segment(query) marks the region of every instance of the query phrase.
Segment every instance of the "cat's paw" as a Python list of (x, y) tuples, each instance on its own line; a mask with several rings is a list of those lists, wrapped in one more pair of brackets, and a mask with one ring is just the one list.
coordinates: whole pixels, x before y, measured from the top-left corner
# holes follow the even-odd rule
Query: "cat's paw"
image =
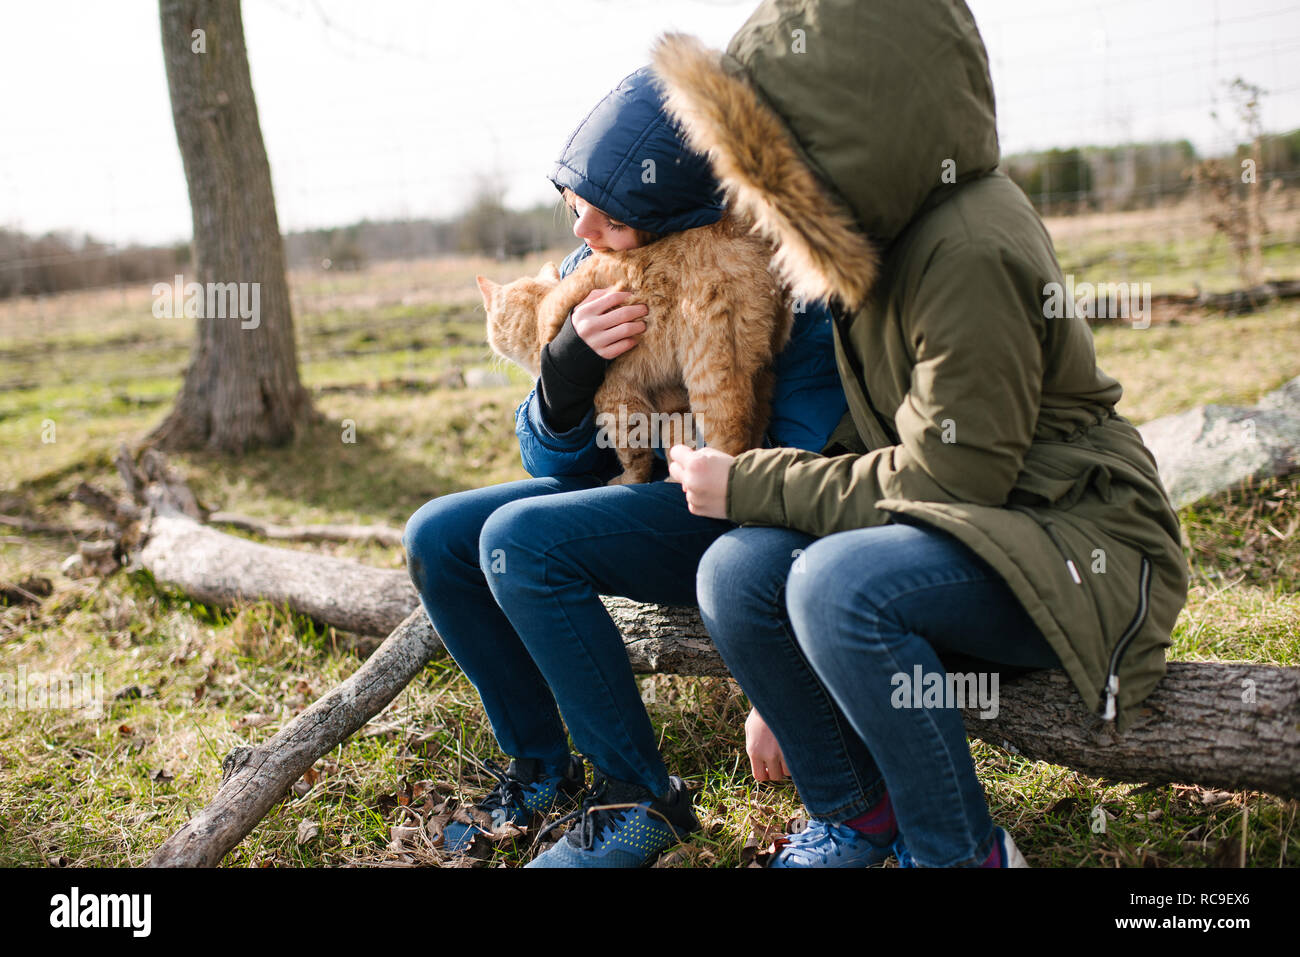
[(650, 480), (648, 475), (643, 477), (638, 473), (626, 469), (624, 472), (607, 481), (606, 486), (612, 486), (638, 484), (644, 484)]

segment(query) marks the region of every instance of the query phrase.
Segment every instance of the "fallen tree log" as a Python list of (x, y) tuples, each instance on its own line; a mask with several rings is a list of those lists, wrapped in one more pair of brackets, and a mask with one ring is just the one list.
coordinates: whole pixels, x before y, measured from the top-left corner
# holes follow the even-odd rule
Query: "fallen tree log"
[(270, 546), (217, 531), (188, 516), (171, 512), (152, 516), (144, 546), (135, 559), (160, 582), (176, 588), (202, 602), (227, 607), (242, 600), (267, 600), (334, 627), (366, 635), (385, 635), (393, 631), (418, 605), (418, 598), (405, 570), (381, 569), (325, 555)]
[[(96, 537), (110, 534), (111, 528), (107, 523), (54, 523), (19, 515), (0, 515), (0, 526), (16, 529), (22, 532), (32, 534), (49, 534), (77, 538)], [(15, 537), (16, 541), (25, 541), (25, 539)]]
[(409, 615), (353, 675), (301, 713), (269, 741), (255, 748), (237, 747), (224, 758), (221, 784), (211, 802), (159, 847), (149, 862), (154, 867), (215, 866), (253, 828), (315, 761), (348, 738), (388, 705), (442, 647), (422, 609)]
[[(146, 450), (139, 467), (118, 456), (130, 490), (146, 507), (141, 510), (142, 528), (125, 534), (142, 545), (133, 557), (160, 581), (218, 605), (262, 597), (350, 631), (389, 635), (358, 672), (298, 716), (263, 746), (235, 749), (223, 763), (223, 780), (213, 801), (161, 847), (150, 863), (160, 866), (216, 864), (314, 763), (378, 714), (442, 647), (405, 573), (256, 543), (209, 528), (197, 520), (198, 507), (159, 455)], [(975, 709), (963, 711), (968, 733), (997, 747), (1113, 780), (1153, 784), (1182, 783), (1237, 790), (1251, 789), (1300, 798), (1300, 670), (1247, 663), (1172, 663), (1164, 680), (1147, 699), (1135, 724), (1122, 736), (1085, 706), (1062, 671), (1039, 671), (1000, 683), (996, 715), (983, 719)], [(623, 634), (634, 672), (724, 677), (727, 672), (695, 609), (643, 605), (620, 598), (603, 598)]]
[(236, 512), (218, 511), (207, 515), (207, 524), (229, 526), (254, 533), (271, 540), (314, 542), (361, 542), (372, 541), (394, 547), (402, 547), (402, 530), (387, 526), (322, 524), (282, 526)]
[(1252, 288), (1234, 290), (1223, 293), (1212, 293), (1201, 291), (1193, 295), (1164, 294), (1152, 297), (1153, 304), (1160, 305), (1191, 307), (1212, 311), (1222, 312), (1229, 316), (1249, 314), (1275, 302), (1300, 298), (1300, 280), (1279, 280)]

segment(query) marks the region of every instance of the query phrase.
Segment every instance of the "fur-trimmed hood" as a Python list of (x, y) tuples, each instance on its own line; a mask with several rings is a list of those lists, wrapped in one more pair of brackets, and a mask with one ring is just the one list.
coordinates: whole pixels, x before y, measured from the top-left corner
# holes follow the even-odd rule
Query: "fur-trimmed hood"
[(877, 250), (889, 244), (922, 208), (942, 199), (942, 190), (993, 171), (999, 160), (994, 101), (985, 50), (972, 16), (962, 0), (764, 0), (721, 53), (684, 34), (667, 34), (655, 44), (652, 60), (669, 111), (679, 122), (692, 146), (708, 155), (733, 204), (777, 245), (776, 265), (798, 293), (810, 299), (835, 296), (852, 309), (864, 302), (876, 278)]

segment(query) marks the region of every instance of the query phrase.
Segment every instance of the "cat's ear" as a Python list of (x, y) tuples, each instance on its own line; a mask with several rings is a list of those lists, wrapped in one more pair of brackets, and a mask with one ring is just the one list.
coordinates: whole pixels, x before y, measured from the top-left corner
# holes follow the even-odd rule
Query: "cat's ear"
[(485, 308), (490, 308), (494, 294), (499, 287), (499, 285), (480, 275), (475, 277), (484, 302)]
[(538, 275), (539, 279), (556, 281), (560, 281), (561, 277), (559, 271), (554, 262), (548, 261), (542, 267)]

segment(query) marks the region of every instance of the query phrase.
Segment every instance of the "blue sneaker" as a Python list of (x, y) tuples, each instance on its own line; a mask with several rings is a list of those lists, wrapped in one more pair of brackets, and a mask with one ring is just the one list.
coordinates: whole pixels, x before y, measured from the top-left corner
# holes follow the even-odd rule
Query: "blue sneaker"
[(670, 776), (670, 792), (663, 798), (656, 798), (646, 788), (609, 779), (598, 773), (593, 791), (573, 817), (581, 815), (578, 824), (550, 848), (532, 860), (526, 867), (549, 868), (589, 867), (600, 868), (633, 868), (650, 866), (663, 851), (700, 826), (691, 807), (691, 797), (680, 777)]
[(485, 834), (507, 823), (523, 826), (532, 823), (549, 812), (562, 798), (578, 796), (585, 784), (585, 774), (581, 758), (571, 754), (568, 767), (563, 775), (546, 774), (538, 759), (514, 759), (504, 773), (488, 764), (487, 768), (498, 780), (497, 785), (465, 815), (471, 820), (450, 820), (443, 829), (441, 849), (448, 854), (461, 853), (468, 849), (475, 836)]
[[(1001, 868), (1029, 868), (1028, 863), (1019, 851), (1010, 835), (1000, 826), (995, 826), (995, 844), (1001, 849)], [(893, 848), (900, 867), (907, 868), (914, 868), (918, 866), (905, 846), (901, 837), (896, 841)]]
[(804, 831), (786, 836), (778, 841), (779, 850), (766, 865), (770, 868), (864, 868), (881, 864), (893, 854), (893, 845), (880, 846), (871, 842), (865, 834), (845, 825), (837, 825), (821, 819), (811, 819)]

